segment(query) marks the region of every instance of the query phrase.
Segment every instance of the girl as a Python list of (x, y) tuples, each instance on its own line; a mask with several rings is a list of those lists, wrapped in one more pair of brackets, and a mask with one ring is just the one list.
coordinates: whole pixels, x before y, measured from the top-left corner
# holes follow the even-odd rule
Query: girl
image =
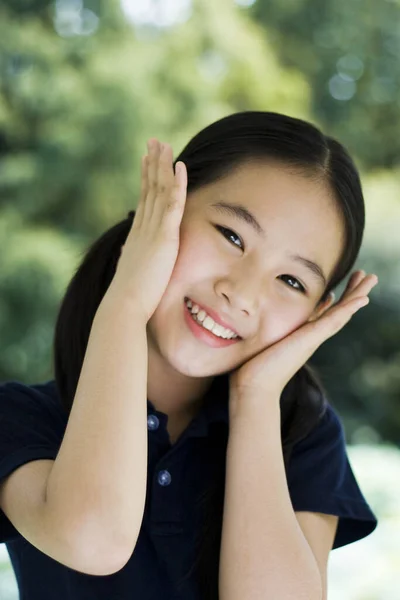
[(13, 381), (1, 385), (0, 420), (0, 541), (6, 542), (22, 598), (29, 600), (173, 600), (299, 599), (318, 600), (327, 596), (326, 570), (330, 550), (366, 537), (378, 524), (357, 483), (347, 457), (343, 427), (314, 371), (306, 363), (318, 347), (346, 324), (367, 299), (378, 277), (354, 270), (340, 299), (335, 305), (333, 289), (349, 275), (358, 256), (364, 231), (364, 204), (359, 177), (351, 158), (340, 144), (305, 121), (269, 112), (242, 112), (225, 117), (195, 135), (174, 162), (171, 147), (152, 139), (142, 163), (142, 186), (137, 211), (107, 231), (92, 245), (69, 285), (59, 311), (54, 338), (54, 380), (32, 386)]

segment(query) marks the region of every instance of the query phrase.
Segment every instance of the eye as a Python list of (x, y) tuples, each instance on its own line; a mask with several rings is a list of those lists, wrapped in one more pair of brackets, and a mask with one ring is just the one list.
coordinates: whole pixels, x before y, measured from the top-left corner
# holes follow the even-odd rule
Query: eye
[[(227, 239), (228, 239), (233, 236), (237, 238), (241, 243), (242, 245), (242, 249), (244, 249), (244, 246), (242, 242), (240, 237), (233, 231), (229, 229), (222, 226), (216, 225), (215, 224), (215, 228), (222, 233), (223, 236)], [(232, 243), (240, 248), (240, 246), (234, 242)]]
[(300, 287), (296, 287), (293, 285), (289, 285), (289, 286), (298, 291), (305, 294), (306, 292), (305, 288), (304, 287), (297, 279), (290, 275), (283, 275), (279, 277), (284, 277), (288, 279), (297, 283)]

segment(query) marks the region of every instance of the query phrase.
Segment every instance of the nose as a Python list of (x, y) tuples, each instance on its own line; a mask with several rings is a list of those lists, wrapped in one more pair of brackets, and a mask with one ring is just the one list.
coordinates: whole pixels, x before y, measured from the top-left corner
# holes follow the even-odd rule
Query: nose
[(249, 282), (249, 278), (246, 278), (246, 282), (230, 284), (229, 288), (225, 287), (222, 294), (226, 299), (231, 308), (231, 310), (238, 314), (242, 313), (248, 316), (252, 316), (256, 314), (261, 296), (260, 285)]

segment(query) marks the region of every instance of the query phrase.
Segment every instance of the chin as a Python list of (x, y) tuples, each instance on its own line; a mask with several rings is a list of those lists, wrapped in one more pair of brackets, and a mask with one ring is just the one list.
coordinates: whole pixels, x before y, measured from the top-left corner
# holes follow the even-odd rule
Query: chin
[(200, 361), (196, 358), (190, 359), (187, 355), (180, 357), (171, 357), (170, 363), (176, 371), (179, 371), (183, 375), (194, 378), (202, 378), (211, 377), (217, 375), (216, 368), (215, 359), (211, 361)]

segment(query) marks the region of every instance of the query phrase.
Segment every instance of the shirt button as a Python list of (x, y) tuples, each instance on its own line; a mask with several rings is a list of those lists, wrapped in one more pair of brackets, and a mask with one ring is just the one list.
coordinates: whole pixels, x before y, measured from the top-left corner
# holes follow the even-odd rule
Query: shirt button
[(170, 484), (171, 482), (171, 476), (168, 470), (163, 470), (158, 473), (158, 483), (163, 486), (166, 486)]
[(154, 430), (158, 429), (159, 425), (159, 420), (157, 416), (155, 415), (149, 415), (147, 418), (148, 429), (150, 430)]

